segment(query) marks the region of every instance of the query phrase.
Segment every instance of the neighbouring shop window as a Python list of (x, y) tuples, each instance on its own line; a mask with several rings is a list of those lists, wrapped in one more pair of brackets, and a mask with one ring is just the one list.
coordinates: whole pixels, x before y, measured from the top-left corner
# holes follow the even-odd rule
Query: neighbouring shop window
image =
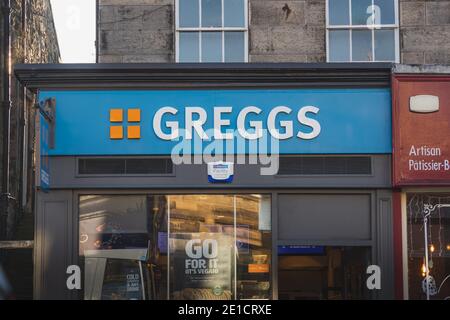
[(79, 197), (79, 251), (84, 271), (84, 299), (90, 299), (227, 299), (271, 299), (271, 196), (253, 195), (85, 195)]
[[(409, 299), (426, 299), (427, 287), (426, 282), (425, 238), (427, 239), (428, 245), (428, 267), (429, 271), (428, 282), (428, 291), (430, 299), (437, 300), (450, 299), (450, 194), (430, 193), (411, 193), (407, 195), (407, 226), (408, 260), (408, 273)], [(427, 225), (425, 228), (424, 218), (427, 217)]]
[(247, 54), (248, 23), (247, 18), (247, 0), (176, 0), (176, 62), (244, 62), (248, 61)]
[(398, 0), (327, 0), (327, 62), (399, 62), (399, 37), (398, 4)]
[(341, 247), (319, 246), (280, 246), (278, 249), (278, 273), (279, 299), (284, 300), (334, 300), (371, 299), (371, 294), (367, 288), (366, 281), (367, 278), (366, 269), (370, 264), (370, 260), (371, 251), (369, 247)]

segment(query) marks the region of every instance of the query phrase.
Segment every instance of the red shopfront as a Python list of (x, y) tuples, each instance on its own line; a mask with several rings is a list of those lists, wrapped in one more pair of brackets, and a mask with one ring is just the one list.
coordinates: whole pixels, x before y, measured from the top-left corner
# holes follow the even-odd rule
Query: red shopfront
[(393, 105), (393, 175), (394, 197), (394, 228), (396, 296), (399, 299), (426, 299), (435, 300), (450, 299), (450, 68), (444, 69), (445, 74), (432, 72), (443, 72), (436, 69), (429, 73), (418, 73), (412, 68), (407, 70), (403, 69), (399, 73), (394, 72), (392, 81)]

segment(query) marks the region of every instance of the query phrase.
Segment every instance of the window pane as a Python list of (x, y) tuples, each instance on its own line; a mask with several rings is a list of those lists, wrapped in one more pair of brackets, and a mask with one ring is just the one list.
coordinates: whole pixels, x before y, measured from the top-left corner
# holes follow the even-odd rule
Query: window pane
[(170, 197), (170, 228), (169, 241), (170, 263), (170, 298), (177, 300), (196, 300), (200, 299), (207, 300), (232, 300), (234, 291), (234, 270), (235, 256), (234, 233), (234, 200), (232, 195), (179, 195)]
[(225, 62), (245, 62), (245, 39), (244, 32), (225, 32)]
[(336, 30), (329, 32), (329, 58), (330, 62), (348, 62), (350, 59), (349, 30)]
[(352, 30), (352, 61), (372, 61), (372, 39), (371, 35), (373, 33), (369, 30)]
[(243, 0), (224, 0), (224, 27), (245, 27), (245, 11), (244, 7), (245, 1)]
[(80, 196), (80, 242), (79, 249), (82, 256), (86, 250), (120, 249), (137, 248), (147, 248), (147, 227), (146, 200), (145, 196)]
[(178, 8), (179, 16), (179, 26), (182, 27), (199, 27), (199, 1), (197, 0), (179, 0), (179, 10)]
[(199, 62), (199, 32), (179, 32), (179, 62)]
[(201, 37), (202, 35), (202, 62), (222, 62), (222, 32), (202, 32)]
[(329, 0), (329, 24), (332, 25), (349, 25), (349, 5), (348, 7), (349, 1), (347, 0)]
[(395, 37), (394, 30), (375, 30), (375, 57), (376, 61), (395, 61)]
[(198, 299), (210, 300), (251, 299), (271, 299), (271, 256), (272, 248), (271, 225), (271, 196), (261, 195), (175, 195), (170, 197), (170, 232), (169, 237), (170, 267), (170, 298), (187, 300)]
[(380, 8), (379, 11), (376, 7), (375, 16), (375, 23), (377, 24), (381, 23), (382, 24), (394, 24), (395, 22), (395, 14), (394, 1), (396, 0), (374, 0), (374, 5)]
[[(148, 288), (146, 295), (146, 299), (167, 299), (167, 211), (168, 205), (166, 196), (138, 195), (84, 195), (79, 197), (79, 249), (81, 264), (84, 268), (84, 298), (89, 300), (110, 299), (143, 299), (142, 293), (144, 288)], [(142, 273), (138, 261), (142, 261)]]
[(101, 297), (101, 300), (143, 300), (143, 292), (140, 269), (138, 261), (134, 260), (107, 259), (104, 274)]
[(242, 195), (236, 197), (236, 247), (238, 251), (237, 258), (237, 289), (238, 299), (271, 299), (271, 282), (270, 284), (272, 242), (271, 239), (271, 201), (270, 196), (262, 195)]
[(205, 27), (221, 27), (222, 23), (221, 0), (202, 0), (202, 26)]
[[(365, 25), (367, 24), (367, 20), (371, 15), (372, 10), (369, 8), (372, 4), (372, 0), (352, 0), (352, 24), (355, 25)], [(369, 24), (372, 24), (371, 20)], [(369, 13), (366, 12), (369, 11)]]

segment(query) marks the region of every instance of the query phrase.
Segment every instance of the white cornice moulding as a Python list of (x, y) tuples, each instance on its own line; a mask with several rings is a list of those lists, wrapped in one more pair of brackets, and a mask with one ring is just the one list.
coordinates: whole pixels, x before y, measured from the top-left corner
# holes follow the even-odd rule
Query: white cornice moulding
[(430, 113), (439, 111), (439, 98), (438, 96), (430, 95), (417, 95), (415, 96), (411, 96), (409, 105), (410, 109), (411, 112), (424, 113)]

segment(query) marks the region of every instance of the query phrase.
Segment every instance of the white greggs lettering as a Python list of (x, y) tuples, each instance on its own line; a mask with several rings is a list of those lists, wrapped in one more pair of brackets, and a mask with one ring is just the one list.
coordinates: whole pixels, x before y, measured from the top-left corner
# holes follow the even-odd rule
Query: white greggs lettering
[[(288, 115), (292, 113), (292, 109), (286, 106), (277, 106), (270, 111), (267, 117), (267, 128), (270, 134), (276, 139), (282, 140), (292, 138), (294, 134), (293, 129), (293, 121), (289, 120), (282, 120), (277, 123), (277, 116), (282, 113)], [(251, 114), (260, 115), (262, 110), (255, 106), (248, 106), (239, 111), (237, 118), (237, 130), (242, 137), (249, 140), (253, 140), (260, 139), (263, 135), (263, 122), (260, 120), (253, 120), (249, 121), (249, 129), (246, 128), (246, 122), (247, 116)], [(204, 140), (210, 139), (204, 130), (204, 126), (207, 120), (207, 113), (204, 108), (191, 106), (185, 108), (185, 139), (191, 140), (193, 137), (193, 130)], [(178, 121), (165, 121), (165, 127), (168, 127), (168, 133), (162, 131), (162, 120), (164, 116), (176, 115), (178, 111), (175, 107), (167, 106), (159, 109), (156, 113), (153, 119), (153, 128), (155, 133), (160, 139), (167, 140), (172, 140), (180, 137), (180, 126)], [(307, 116), (308, 113), (317, 114), (320, 108), (313, 106), (304, 106), (297, 111), (297, 120), (300, 124), (311, 128), (311, 132), (305, 132), (299, 131), (295, 134), (298, 138), (308, 140), (316, 138), (321, 133), (321, 127), (318, 121)], [(230, 106), (213, 107), (214, 139), (219, 140), (229, 140), (233, 139), (233, 133), (229, 132), (224, 132), (224, 127), (230, 125), (230, 119), (226, 118), (227, 114), (231, 114), (233, 110)]]

